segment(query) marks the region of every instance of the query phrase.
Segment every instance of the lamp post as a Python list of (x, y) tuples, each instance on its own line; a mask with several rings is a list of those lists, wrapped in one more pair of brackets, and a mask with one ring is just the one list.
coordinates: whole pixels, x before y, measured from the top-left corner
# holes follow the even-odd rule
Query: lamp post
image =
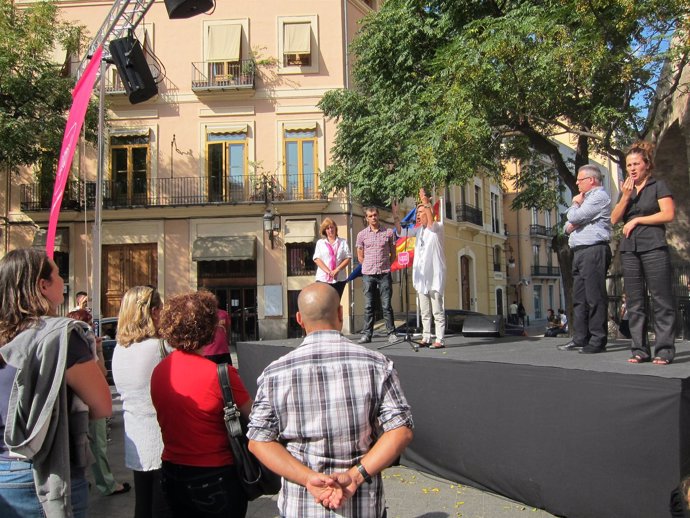
[(265, 212), (263, 216), (263, 230), (268, 233), (268, 235), (271, 245), (271, 249), (274, 249), (275, 234), (280, 232), (280, 216), (269, 207), (267, 207)]

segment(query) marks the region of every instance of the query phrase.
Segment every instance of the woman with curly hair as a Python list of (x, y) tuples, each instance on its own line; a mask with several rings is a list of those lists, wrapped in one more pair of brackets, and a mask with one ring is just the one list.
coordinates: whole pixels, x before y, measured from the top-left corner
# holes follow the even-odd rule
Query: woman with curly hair
[[(212, 340), (218, 320), (216, 298), (209, 292), (202, 291), (171, 297), (162, 309), (159, 332), (175, 350), (154, 369), (151, 381), (151, 394), (163, 437), (162, 488), (175, 517), (214, 517), (221, 516), (241, 518), (246, 514), (247, 500), (233, 466), (233, 459), (224, 422), (224, 404), (215, 364), (202, 355), (203, 346)], [(244, 418), (248, 418), (252, 401), (235, 368), (228, 366), (234, 400)]]
[(35, 249), (17, 249), (6, 254), (0, 261), (0, 433), (4, 438), (0, 443), (0, 517), (85, 517), (88, 503), (88, 485), (85, 472), (89, 462), (88, 420), (109, 417), (112, 412), (112, 399), (108, 385), (95, 360), (95, 339), (86, 323), (57, 316), (57, 309), (64, 301), (64, 283), (54, 262), (45, 252)]
[(623, 221), (623, 236), (620, 243), (630, 332), (632, 340), (632, 355), (628, 362), (637, 364), (653, 360), (647, 338), (647, 321), (645, 303), (647, 290), (653, 299), (655, 336), (654, 364), (667, 365), (673, 361), (675, 354), (675, 309), (672, 291), (670, 256), (665, 236), (665, 225), (674, 219), (675, 209), (672, 192), (666, 183), (653, 177), (654, 164), (653, 159), (654, 146), (647, 142), (638, 142), (626, 153), (626, 167), (628, 176), (621, 186), (621, 195), (611, 215), (612, 224)]
[(170, 511), (161, 490), (161, 456), (163, 448), (161, 433), (150, 393), (150, 381), (153, 370), (168, 353), (158, 334), (157, 327), (162, 304), (161, 298), (157, 290), (150, 286), (135, 286), (126, 292), (121, 303), (118, 320), (117, 341), (112, 360), (113, 380), (122, 400), (125, 440), (125, 465), (133, 471), (135, 494), (134, 518), (162, 518), (170, 516)]

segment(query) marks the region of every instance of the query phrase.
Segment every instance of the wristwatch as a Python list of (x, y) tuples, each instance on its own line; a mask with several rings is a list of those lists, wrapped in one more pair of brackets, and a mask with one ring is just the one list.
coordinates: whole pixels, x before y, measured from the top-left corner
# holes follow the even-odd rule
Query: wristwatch
[(357, 469), (364, 479), (366, 483), (370, 484), (372, 483), (372, 479), (368, 472), (366, 470), (361, 463), (357, 463), (356, 466)]

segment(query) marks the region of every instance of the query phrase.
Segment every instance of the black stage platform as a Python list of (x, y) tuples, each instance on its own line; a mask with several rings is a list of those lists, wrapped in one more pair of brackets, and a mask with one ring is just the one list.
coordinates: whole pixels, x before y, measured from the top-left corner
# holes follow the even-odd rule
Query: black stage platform
[[(404, 455), (401, 463), (468, 485), (498, 493), (557, 515), (578, 518), (664, 518), (669, 516), (669, 495), (684, 474), (690, 474), (690, 343), (677, 341), (678, 353), (674, 365), (628, 364), (629, 340), (612, 342), (607, 353), (594, 355), (558, 351), (555, 346), (568, 340), (564, 338), (469, 338), (447, 337), (445, 349), (415, 351), (404, 342), (380, 350), (394, 361), (415, 419), (415, 438)], [(241, 375), (252, 395), (256, 389), (256, 379), (266, 365), (300, 343), (300, 339), (237, 344)], [(373, 349), (387, 344), (383, 338), (368, 345)]]

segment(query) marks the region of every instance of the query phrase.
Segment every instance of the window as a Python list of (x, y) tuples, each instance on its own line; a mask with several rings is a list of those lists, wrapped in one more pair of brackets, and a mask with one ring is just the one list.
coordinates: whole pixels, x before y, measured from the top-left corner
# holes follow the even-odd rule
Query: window
[(500, 272), (501, 270), (501, 256), (502, 250), (500, 246), (497, 245), (493, 247), (493, 268), (494, 272)]
[(539, 223), (538, 210), (535, 208), (533, 208), (532, 211), (532, 225), (538, 225)]
[(150, 165), (150, 157), (149, 134), (147, 130), (145, 135), (113, 135), (110, 140), (111, 148), (111, 186), (108, 190), (113, 202), (117, 205), (143, 205), (147, 204), (148, 184)]
[(544, 212), (544, 214), (545, 226), (547, 230), (547, 232), (550, 230), (552, 225), (551, 220), (551, 212), (552, 211), (548, 210)]
[(316, 266), (313, 259), (315, 248), (315, 242), (308, 243), (286, 243), (287, 259), (287, 276), (294, 276), (315, 275), (316, 271)]
[(452, 212), (452, 206), (451, 191), (449, 187), (446, 187), (444, 191), (445, 201), (445, 218), (448, 219), (453, 219)]
[(242, 54), (242, 24), (224, 22), (223, 23), (211, 24), (206, 25), (206, 60), (208, 64), (209, 83), (213, 85), (222, 86), (238, 80), (241, 70), (240, 61)]
[(540, 264), (540, 260), (539, 253), (540, 249), (539, 245), (535, 244), (534, 244), (532, 248), (533, 254), (533, 266), (538, 267)]
[(223, 129), (209, 130), (207, 134), (207, 155), (208, 201), (213, 202), (243, 201), (248, 199), (249, 182), (247, 174), (248, 164), (247, 151), (248, 147), (247, 132), (247, 125), (243, 124)]
[(315, 122), (305, 124), (285, 124), (283, 129), (285, 173), (284, 183), (286, 187), (288, 200), (316, 199), (318, 184), (316, 172), (317, 165), (317, 130)]
[(547, 261), (547, 265), (550, 269), (553, 265), (553, 251), (551, 246), (547, 244), (546, 251)]
[(318, 72), (318, 16), (303, 16), (301, 17), (279, 17), (278, 36), (279, 43), (280, 73), (305, 73)]
[(482, 198), (481, 187), (475, 184), (474, 189), (474, 200), (475, 208), (480, 209), (482, 208)]
[(492, 229), (493, 233), (501, 233), (499, 216), (500, 212), (499, 205), (499, 195), (491, 191), (490, 196), (491, 209)]

